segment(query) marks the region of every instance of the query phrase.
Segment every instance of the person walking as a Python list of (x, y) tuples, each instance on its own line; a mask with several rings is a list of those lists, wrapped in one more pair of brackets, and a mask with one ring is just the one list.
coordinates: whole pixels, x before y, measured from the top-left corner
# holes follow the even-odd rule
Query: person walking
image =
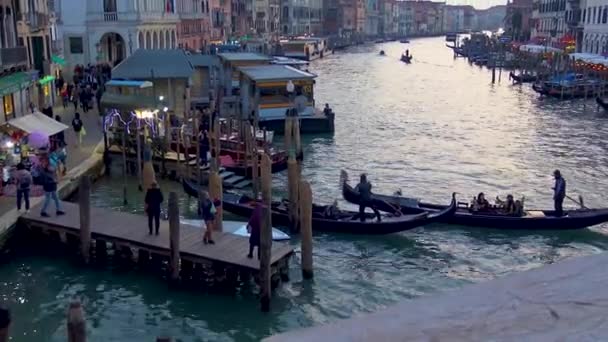
[(72, 91), (70, 95), (71, 100), (74, 106), (74, 111), (78, 110), (78, 105), (80, 94), (79, 86), (76, 84), (75, 84), (72, 89)]
[(255, 202), (255, 206), (252, 215), (249, 220), (247, 225), (247, 229), (250, 234), (249, 239), (249, 252), (247, 255), (248, 258), (253, 258), (253, 251), (256, 246), (258, 247), (257, 255), (259, 260), (260, 254), (260, 236), (262, 220), (262, 204), (258, 202)]
[(60, 216), (66, 213), (62, 211), (60, 202), (57, 193), (57, 180), (56, 171), (54, 167), (50, 164), (48, 158), (44, 158), (41, 162), (42, 169), (41, 174), (43, 181), (43, 189), (45, 193), (45, 196), (41, 212), (41, 217), (49, 217), (47, 210), (52, 199), (54, 201), (57, 215)]
[(150, 186), (146, 193), (145, 200), (145, 211), (148, 217), (148, 222), (149, 234), (152, 235), (153, 233), (153, 221), (154, 219), (155, 234), (159, 235), (160, 222), (161, 206), (164, 200), (162, 192), (158, 187), (158, 183), (153, 182)]
[(25, 167), (24, 163), (19, 163), (17, 166), (16, 181), (16, 185), (17, 207), (18, 211), (21, 211), (22, 199), (23, 199), (25, 203), (25, 207), (26, 213), (30, 208), (30, 203), (29, 196), (31, 184), (33, 183), (33, 178), (31, 174)]
[(554, 171), (555, 184), (553, 188), (554, 192), (553, 199), (554, 199), (554, 203), (555, 215), (559, 217), (563, 216), (563, 202), (566, 195), (566, 181), (562, 176), (559, 170)]
[(72, 126), (75, 133), (77, 139), (76, 140), (78, 143), (79, 147), (82, 143), (82, 138), (86, 133), (86, 132), (83, 126), (83, 123), (80, 117), (80, 113), (76, 112), (74, 115), (74, 119), (72, 121)]
[(203, 240), (204, 244), (215, 244), (212, 238), (212, 232), (214, 228), (215, 215), (216, 211), (215, 207), (209, 196), (209, 193), (206, 191), (201, 191), (200, 196), (201, 200), (199, 204), (199, 212), (202, 218), (205, 223), (206, 229), (203, 236)]
[(361, 174), (360, 181), (356, 187), (355, 186), (355, 191), (359, 193), (359, 218), (361, 222), (365, 222), (365, 208), (367, 207), (371, 208), (376, 216), (378, 221), (381, 221), (381, 217), (379, 212), (373, 204), (371, 197), (372, 183), (368, 182), (365, 174)]

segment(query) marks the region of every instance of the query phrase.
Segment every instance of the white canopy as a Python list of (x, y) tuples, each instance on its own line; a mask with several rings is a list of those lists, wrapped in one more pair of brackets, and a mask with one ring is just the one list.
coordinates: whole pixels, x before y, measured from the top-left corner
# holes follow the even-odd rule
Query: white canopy
[(588, 53), (574, 53), (569, 55), (576, 60), (579, 60), (587, 63), (598, 64), (602, 64), (606, 66), (608, 65), (608, 58), (605, 57), (601, 55)]
[(53, 119), (39, 112), (34, 113), (30, 114), (17, 118), (8, 121), (7, 124), (23, 131), (29, 134), (36, 132), (42, 133), (48, 136), (51, 136), (60, 132), (68, 128), (68, 126)]
[(524, 51), (534, 53), (556, 52), (562, 52), (562, 50), (555, 48), (541, 45), (529, 44), (525, 44), (527, 45), (522, 45), (519, 47), (520, 51)]

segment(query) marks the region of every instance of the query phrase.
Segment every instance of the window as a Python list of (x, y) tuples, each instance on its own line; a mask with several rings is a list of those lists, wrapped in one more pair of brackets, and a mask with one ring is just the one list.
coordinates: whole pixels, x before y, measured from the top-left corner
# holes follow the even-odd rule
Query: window
[(70, 37), (69, 39), (70, 49), (70, 53), (75, 54), (82, 54), (83, 52), (83, 38), (81, 37)]
[(15, 118), (14, 108), (13, 95), (14, 94), (9, 94), (4, 96), (3, 97), (3, 107), (5, 119), (6, 123), (7, 122), (11, 119)]
[(602, 17), (602, 23), (605, 24), (608, 22), (608, 8), (606, 7), (604, 7)]

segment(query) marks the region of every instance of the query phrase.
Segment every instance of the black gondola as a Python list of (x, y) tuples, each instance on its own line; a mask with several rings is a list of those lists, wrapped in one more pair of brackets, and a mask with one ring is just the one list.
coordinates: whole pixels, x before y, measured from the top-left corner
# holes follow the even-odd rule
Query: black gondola
[(402, 39), (401, 38), (400, 43), (403, 43), (406, 44), (411, 42), (407, 39)]
[(608, 110), (608, 103), (603, 100), (604, 99), (600, 97), (596, 97), (596, 103), (605, 110)]
[[(456, 210), (456, 200), (453, 194), (452, 204), (432, 213), (423, 211), (412, 215), (402, 215), (388, 214), (383, 216), (381, 221), (376, 221), (372, 214), (366, 214), (367, 221), (362, 222), (356, 218), (359, 213), (348, 211), (341, 211), (337, 217), (329, 218), (324, 215), (326, 206), (313, 205), (312, 229), (315, 231), (344, 233), (351, 234), (380, 235), (395, 233), (408, 230), (442, 220), (447, 216), (451, 216)], [(253, 200), (246, 196), (233, 193), (223, 193), (223, 210), (244, 217), (250, 217), (253, 211)], [(289, 226), (288, 210), (285, 202), (274, 202), (272, 206), (272, 222), (274, 226)], [(197, 186), (183, 179), (184, 191), (191, 196), (198, 196)]]
[[(444, 216), (440, 219), (442, 223), (498, 229), (519, 230), (568, 230), (585, 228), (608, 221), (608, 208), (596, 209), (581, 209), (565, 211), (564, 216), (556, 217), (554, 210), (526, 210), (524, 216), (512, 216), (495, 212), (489, 213), (472, 212), (467, 208), (458, 207), (454, 215)], [(420, 202), (414, 199), (398, 196), (390, 196), (373, 194), (373, 202), (377, 209), (388, 212), (394, 212), (397, 208), (401, 213), (413, 214), (424, 212), (434, 213), (445, 209), (444, 205), (431, 204)], [(359, 197), (357, 192), (349, 185), (347, 181), (343, 179), (342, 184), (343, 198), (349, 202), (357, 204)]]
[(410, 64), (412, 60), (413, 56), (411, 55), (405, 56), (407, 55), (402, 55), (400, 60), (405, 63)]
[(528, 83), (537, 81), (538, 77), (536, 75), (528, 74), (520, 74), (518, 75), (510, 71), (509, 76), (509, 77), (515, 81), (517, 83)]

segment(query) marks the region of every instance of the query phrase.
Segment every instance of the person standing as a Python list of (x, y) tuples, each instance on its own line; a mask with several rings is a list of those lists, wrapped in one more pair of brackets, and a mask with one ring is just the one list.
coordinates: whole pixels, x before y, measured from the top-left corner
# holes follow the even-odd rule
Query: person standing
[(79, 86), (76, 84), (74, 84), (71, 94), (70, 93), (71, 100), (74, 106), (74, 111), (78, 110), (78, 105), (80, 94)]
[(365, 222), (365, 208), (367, 207), (371, 208), (376, 216), (378, 221), (381, 221), (381, 217), (379, 212), (373, 204), (371, 197), (372, 183), (368, 182), (365, 174), (361, 174), (360, 181), (356, 187), (355, 186), (355, 191), (359, 193), (359, 218), (361, 222)]
[(161, 205), (164, 200), (163, 195), (156, 182), (153, 182), (150, 186), (146, 193), (145, 200), (145, 210), (147, 214), (148, 218), (148, 222), (149, 234), (152, 235), (153, 233), (153, 219), (155, 226), (155, 234), (159, 236)]
[(262, 204), (258, 202), (255, 202), (255, 206), (252, 215), (249, 220), (247, 225), (247, 229), (250, 234), (249, 239), (249, 252), (247, 255), (248, 258), (253, 258), (253, 251), (256, 246), (258, 247), (258, 260), (260, 255), (260, 236), (262, 220)]
[(554, 200), (554, 205), (555, 213), (557, 217), (563, 216), (563, 202), (566, 195), (566, 183), (565, 179), (561, 176), (561, 172), (559, 170), (555, 170), (554, 172), (555, 184), (553, 188), (554, 192), (553, 198)]
[(22, 198), (25, 203), (25, 210), (29, 211), (30, 207), (30, 203), (29, 196), (31, 184), (33, 183), (33, 178), (31, 174), (25, 167), (26, 166), (22, 163), (17, 164), (16, 183), (17, 207), (18, 211), (21, 211)]
[(199, 150), (201, 163), (202, 165), (206, 165), (208, 161), (208, 154), (210, 150), (210, 143), (207, 131), (203, 131), (201, 134), (199, 141)]
[(57, 193), (57, 188), (56, 171), (54, 167), (50, 164), (48, 158), (45, 158), (41, 160), (42, 165), (42, 169), (41, 173), (43, 180), (43, 189), (45, 193), (45, 196), (41, 212), (41, 217), (49, 217), (47, 210), (49, 206), (52, 198), (55, 204), (56, 212), (58, 216), (66, 214), (62, 211), (60, 202)]
[(202, 218), (205, 223), (206, 228), (205, 232), (203, 236), (203, 240), (204, 244), (213, 244), (215, 243), (212, 238), (212, 232), (214, 228), (215, 213), (216, 211), (215, 207), (209, 196), (209, 193), (206, 191), (202, 191), (200, 196), (201, 200), (199, 204), (199, 212)]
[(79, 146), (82, 144), (82, 137), (85, 133), (86, 134), (83, 128), (83, 123), (78, 112), (76, 112), (72, 121), (72, 126), (75, 133), (77, 139), (75, 140), (77, 141)]

